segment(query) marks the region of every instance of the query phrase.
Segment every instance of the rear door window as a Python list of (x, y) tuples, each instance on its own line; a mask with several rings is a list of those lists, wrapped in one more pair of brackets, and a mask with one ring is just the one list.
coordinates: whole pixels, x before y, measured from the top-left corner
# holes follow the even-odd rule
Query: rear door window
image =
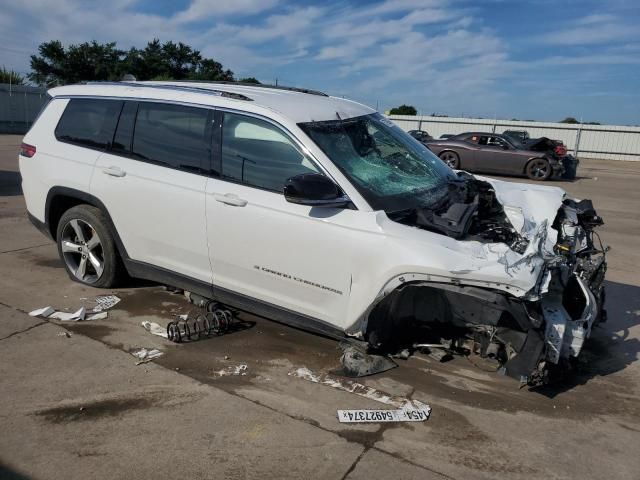
[(138, 107), (131, 151), (132, 155), (137, 159), (167, 167), (198, 173), (203, 173), (208, 170), (212, 148), (212, 131), (213, 109), (147, 102), (141, 102)]
[(319, 173), (318, 169), (295, 145), (279, 128), (265, 121), (253, 117), (230, 113), (225, 113), (223, 122), (222, 149), (222, 178), (271, 191), (282, 192), (287, 179), (302, 173)]
[(102, 99), (78, 99), (70, 100), (55, 130), (56, 140), (96, 149), (105, 149), (110, 146), (123, 102), (118, 100)]

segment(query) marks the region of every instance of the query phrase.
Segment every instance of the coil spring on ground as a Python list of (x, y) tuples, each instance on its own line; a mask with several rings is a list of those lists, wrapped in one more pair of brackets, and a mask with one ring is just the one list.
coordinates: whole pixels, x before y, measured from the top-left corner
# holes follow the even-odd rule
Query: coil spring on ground
[(178, 343), (185, 341), (193, 341), (197, 340), (203, 336), (220, 335), (226, 333), (229, 329), (234, 315), (228, 310), (224, 308), (218, 308), (221, 306), (210, 301), (205, 308), (205, 312), (191, 310), (186, 316), (176, 316), (176, 319), (167, 325), (167, 336), (169, 340)]

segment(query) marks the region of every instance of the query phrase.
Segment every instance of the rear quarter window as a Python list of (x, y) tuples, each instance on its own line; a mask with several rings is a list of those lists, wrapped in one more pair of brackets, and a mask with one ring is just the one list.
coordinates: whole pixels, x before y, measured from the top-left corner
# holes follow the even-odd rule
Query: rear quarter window
[(123, 102), (118, 100), (98, 99), (71, 99), (67, 105), (55, 130), (55, 137), (59, 141), (97, 149), (105, 149), (110, 146)]

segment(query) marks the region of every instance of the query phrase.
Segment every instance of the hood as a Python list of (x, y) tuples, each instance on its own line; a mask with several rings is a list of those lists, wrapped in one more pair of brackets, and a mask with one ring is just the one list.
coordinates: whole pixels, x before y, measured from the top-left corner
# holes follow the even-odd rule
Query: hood
[[(418, 237), (428, 245), (429, 256), (420, 254), (414, 259), (420, 264), (436, 268), (438, 274), (443, 271), (457, 282), (478, 285), (499, 289), (518, 297), (536, 300), (545, 288), (542, 276), (545, 265), (557, 258), (554, 248), (557, 242), (558, 232), (552, 226), (565, 197), (565, 192), (561, 188), (508, 182), (479, 176), (473, 176), (462, 172), (458, 175), (465, 179), (465, 193), (463, 197), (453, 192), (451, 201), (438, 209), (424, 209), (413, 214), (400, 217), (389, 216), (391, 221), (427, 231), (422, 232), (398, 230), (397, 234), (413, 239)], [(388, 224), (385, 229), (389, 232), (396, 230)]]

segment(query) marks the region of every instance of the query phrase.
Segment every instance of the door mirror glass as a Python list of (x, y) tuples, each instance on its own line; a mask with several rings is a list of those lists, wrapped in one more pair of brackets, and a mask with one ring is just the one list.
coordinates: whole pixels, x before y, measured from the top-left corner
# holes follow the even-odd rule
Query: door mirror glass
[(336, 184), (325, 176), (317, 173), (305, 173), (289, 178), (286, 182), (284, 188), (284, 194), (287, 201), (293, 203), (318, 207), (326, 207), (341, 208), (348, 205), (349, 199), (344, 195)]

